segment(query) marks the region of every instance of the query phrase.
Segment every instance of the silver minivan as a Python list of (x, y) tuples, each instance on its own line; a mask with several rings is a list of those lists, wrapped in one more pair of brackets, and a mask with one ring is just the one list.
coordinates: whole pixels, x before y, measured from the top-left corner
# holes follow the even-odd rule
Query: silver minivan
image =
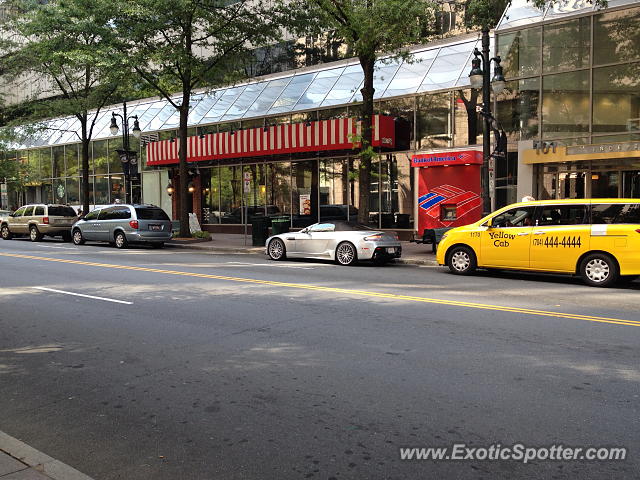
[(170, 239), (172, 235), (171, 221), (167, 214), (160, 208), (154, 205), (138, 204), (133, 205), (123, 204), (117, 204), (102, 207), (91, 211), (75, 223), (70, 230), (74, 245), (81, 245), (88, 241), (95, 241), (108, 242), (119, 248), (124, 248), (130, 243), (148, 243), (156, 248), (164, 247), (164, 242)]

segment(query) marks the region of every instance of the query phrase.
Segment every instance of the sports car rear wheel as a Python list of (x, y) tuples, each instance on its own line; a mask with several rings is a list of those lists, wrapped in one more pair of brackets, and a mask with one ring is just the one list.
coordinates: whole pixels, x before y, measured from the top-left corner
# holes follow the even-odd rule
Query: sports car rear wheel
[(268, 249), (268, 254), (271, 259), (276, 261), (286, 259), (286, 248), (282, 240), (277, 238), (272, 240), (269, 244)]
[(338, 264), (347, 266), (357, 264), (357, 253), (354, 245), (348, 242), (343, 242), (338, 245), (335, 256)]

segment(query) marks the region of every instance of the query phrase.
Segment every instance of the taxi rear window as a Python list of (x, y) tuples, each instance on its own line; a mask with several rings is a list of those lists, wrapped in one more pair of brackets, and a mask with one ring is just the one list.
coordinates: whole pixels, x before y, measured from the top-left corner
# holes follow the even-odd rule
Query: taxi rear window
[(640, 224), (640, 203), (636, 204), (624, 204), (594, 204), (592, 207), (592, 224)]

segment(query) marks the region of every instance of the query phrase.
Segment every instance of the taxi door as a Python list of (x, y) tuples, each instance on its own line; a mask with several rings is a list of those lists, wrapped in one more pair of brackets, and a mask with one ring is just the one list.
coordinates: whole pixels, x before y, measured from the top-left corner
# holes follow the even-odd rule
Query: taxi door
[(478, 261), (479, 266), (522, 268), (529, 268), (530, 260), (530, 245), (535, 207), (517, 207), (506, 211), (492, 218), (490, 227), (481, 232), (481, 240), (480, 257)]
[(575, 272), (578, 259), (584, 253), (589, 250), (591, 231), (588, 204), (543, 205), (539, 207), (536, 216), (536, 225), (533, 229), (531, 244), (531, 269), (565, 272)]

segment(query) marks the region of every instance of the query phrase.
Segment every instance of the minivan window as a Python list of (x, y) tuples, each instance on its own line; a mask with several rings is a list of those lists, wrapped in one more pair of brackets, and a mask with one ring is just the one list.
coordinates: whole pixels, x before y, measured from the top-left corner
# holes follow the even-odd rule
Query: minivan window
[(130, 219), (131, 215), (129, 207), (123, 206), (119, 207), (115, 207), (114, 211), (111, 214), (112, 219), (118, 219), (123, 220)]
[(35, 209), (33, 216), (43, 216), (45, 215), (44, 210), (44, 206), (36, 206)]
[(586, 205), (572, 205), (558, 205), (544, 206), (539, 208), (539, 212), (536, 220), (538, 226), (571, 225), (579, 225), (588, 223), (588, 209)]
[(99, 220), (110, 220), (117, 219), (116, 212), (117, 211), (119, 207), (110, 207), (102, 209), (99, 215)]
[(96, 220), (100, 211), (100, 209), (97, 209), (90, 212), (85, 216), (84, 217), (85, 220)]
[(66, 206), (48, 206), (48, 215), (51, 216), (74, 217), (78, 215), (72, 207)]
[(592, 205), (592, 224), (640, 224), (640, 203), (636, 204), (621, 204), (596, 204)]
[(151, 208), (139, 207), (135, 208), (138, 220), (170, 220), (166, 213), (162, 209), (158, 208)]

